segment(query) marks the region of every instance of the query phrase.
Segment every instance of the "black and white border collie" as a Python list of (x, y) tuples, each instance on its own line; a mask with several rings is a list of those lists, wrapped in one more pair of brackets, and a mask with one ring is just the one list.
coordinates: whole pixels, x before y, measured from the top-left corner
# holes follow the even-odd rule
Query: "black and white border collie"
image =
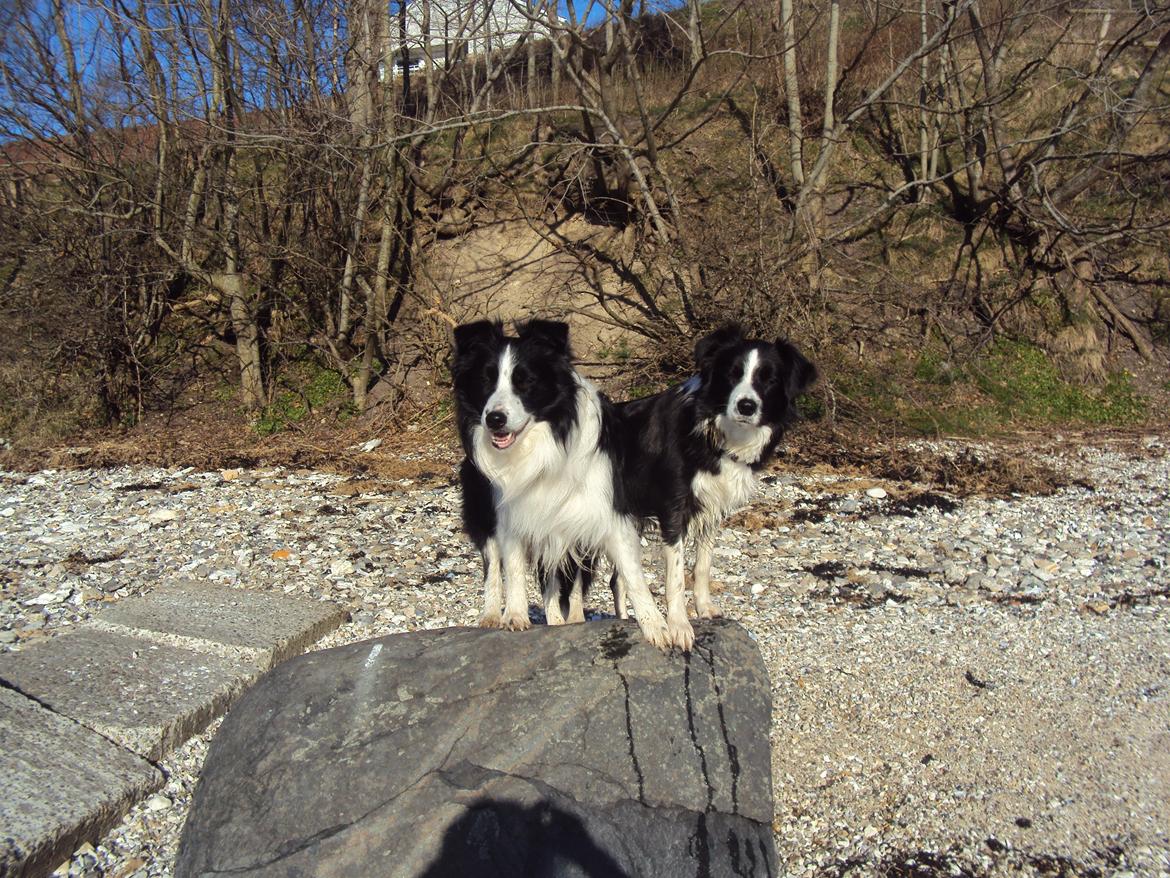
[[(645, 638), (657, 647), (690, 647), (693, 636), (684, 615), (681, 626), (667, 625), (643, 579), (638, 521), (625, 504), (620, 419), (611, 403), (572, 367), (567, 324), (535, 319), (517, 326), (517, 337), (508, 337), (499, 322), (481, 321), (455, 327), (454, 388), (460, 437), (467, 457), (462, 469), (464, 527), (483, 554), (485, 572), (483, 626), (521, 630), (530, 627), (526, 585), (530, 563), (549, 573), (586, 557), (606, 553), (620, 574)], [(561, 623), (559, 577), (548, 574), (542, 587), (549, 623)], [(579, 597), (570, 617), (583, 620)]]
[[(726, 326), (701, 339), (695, 347), (696, 377), (665, 392), (617, 405), (626, 506), (642, 523), (657, 521), (663, 542), (668, 622), (686, 618), (683, 548), (688, 537), (695, 541), (694, 587), (695, 611), (700, 618), (715, 618), (721, 613), (710, 597), (712, 550), (718, 529), (727, 516), (750, 501), (756, 489), (756, 472), (772, 458), (786, 428), (796, 417), (795, 400), (816, 381), (816, 368), (791, 344), (782, 338), (774, 342), (745, 339), (739, 326)], [(562, 588), (571, 603), (582, 602), (576, 592), (593, 578), (588, 561), (585, 570), (571, 581), (562, 576)], [(625, 581), (616, 569), (613, 586), (616, 615), (626, 618)]]

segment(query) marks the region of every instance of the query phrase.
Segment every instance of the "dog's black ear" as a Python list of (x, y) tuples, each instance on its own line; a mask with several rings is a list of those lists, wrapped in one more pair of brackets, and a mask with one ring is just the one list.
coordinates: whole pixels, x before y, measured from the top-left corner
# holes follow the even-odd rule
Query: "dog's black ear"
[(503, 340), (504, 336), (502, 325), (499, 321), (480, 320), (475, 322), (458, 325), (454, 330), (456, 357), (461, 356), (478, 347), (489, 347)]
[(786, 385), (786, 391), (789, 399), (794, 399), (809, 389), (817, 379), (818, 375), (816, 368), (808, 359), (803, 356), (797, 348), (785, 339), (780, 338), (775, 341), (775, 346), (782, 362)]
[(570, 355), (569, 346), (569, 328), (566, 322), (532, 319), (518, 325), (517, 330), (519, 338), (522, 343), (535, 343), (544, 347), (557, 354)]
[(705, 371), (712, 363), (721, 351), (732, 346), (742, 343), (743, 339), (742, 329), (737, 324), (728, 324), (700, 339), (695, 345), (694, 356), (696, 366), (700, 372)]

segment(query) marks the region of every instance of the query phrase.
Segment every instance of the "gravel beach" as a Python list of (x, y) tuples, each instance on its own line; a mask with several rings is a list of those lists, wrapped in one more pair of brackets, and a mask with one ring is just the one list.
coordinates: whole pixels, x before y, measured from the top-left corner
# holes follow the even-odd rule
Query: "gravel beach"
[[(775, 467), (764, 477), (758, 503), (721, 533), (716, 551), (717, 602), (760, 644), (772, 680), (775, 831), (783, 872), (792, 875), (1165, 875), (1170, 873), (1170, 461), (1162, 439), (1029, 452), (1065, 476), (1066, 486), (1047, 496), (959, 497), (931, 487), (825, 467)], [(0, 474), (0, 650), (14, 650), (92, 616), (108, 603), (182, 577), (297, 594), (341, 604), (353, 617), (315, 649), (391, 633), (474, 623), (480, 607), (480, 561), (460, 532), (454, 451), (430, 478), (392, 480), (283, 469), (199, 471), (142, 467)], [(169, 876), (180, 830), (214, 725), (161, 763), (169, 782), (95, 846), (82, 848), (61, 875)], [(944, 457), (994, 455), (995, 447), (919, 442), (907, 448)], [(593, 613), (610, 612), (608, 589), (601, 587), (588, 600)], [(663, 578), (652, 546), (646, 564), (656, 591)]]

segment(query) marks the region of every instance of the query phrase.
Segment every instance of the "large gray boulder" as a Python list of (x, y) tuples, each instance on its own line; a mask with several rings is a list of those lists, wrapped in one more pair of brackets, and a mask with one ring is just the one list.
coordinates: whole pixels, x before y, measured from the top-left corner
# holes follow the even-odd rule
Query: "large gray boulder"
[(665, 655), (643, 642), (635, 624), (616, 620), (515, 633), (462, 628), (397, 635), (301, 656), (268, 673), (228, 715), (209, 753), (181, 842), (175, 878), (229, 872), (236, 875), (413, 876), (476, 878), (535, 876), (775, 876), (769, 747), (770, 689), (760, 653), (744, 629), (730, 622), (699, 623), (693, 653)]

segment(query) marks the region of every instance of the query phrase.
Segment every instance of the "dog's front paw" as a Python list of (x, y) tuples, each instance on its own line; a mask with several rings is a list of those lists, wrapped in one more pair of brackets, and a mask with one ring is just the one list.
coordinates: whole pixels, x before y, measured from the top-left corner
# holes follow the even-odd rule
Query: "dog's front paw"
[(722, 617), (722, 612), (718, 606), (713, 602), (708, 602), (704, 604), (696, 605), (696, 614), (698, 618), (705, 619), (714, 619)]
[(492, 611), (488, 610), (483, 613), (479, 618), (477, 623), (480, 628), (497, 629), (502, 628), (504, 623), (499, 610)]
[(689, 652), (693, 646), (695, 638), (694, 631), (689, 621), (684, 618), (681, 620), (668, 620), (668, 628), (671, 644), (685, 652)]
[(645, 639), (654, 646), (664, 651), (668, 651), (672, 644), (672, 636), (669, 628), (663, 617), (659, 616), (645, 620), (639, 619), (639, 625)]
[(511, 613), (506, 613), (503, 618), (502, 627), (508, 630), (515, 631), (521, 631), (530, 629), (532, 625), (527, 613), (515, 612)]

